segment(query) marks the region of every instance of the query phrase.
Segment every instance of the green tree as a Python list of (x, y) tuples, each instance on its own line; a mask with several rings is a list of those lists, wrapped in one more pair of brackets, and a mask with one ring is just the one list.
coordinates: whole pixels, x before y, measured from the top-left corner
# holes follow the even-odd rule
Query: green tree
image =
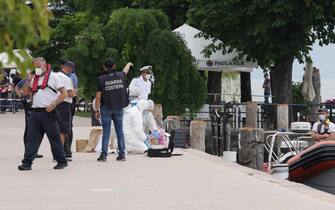
[(105, 39), (102, 32), (103, 26), (96, 21), (92, 20), (90, 22), (82, 32), (80, 32), (75, 42), (74, 46), (67, 49), (64, 54), (66, 58), (68, 58), (72, 60), (76, 63), (77, 73), (80, 79), (80, 86), (83, 90), (84, 94), (90, 99), (94, 97), (97, 83), (96, 79), (102, 71), (102, 63), (105, 57), (105, 53), (107, 52)]
[(187, 0), (162, 0), (158, 1), (154, 0), (133, 0), (132, 6), (135, 7), (144, 8), (159, 9), (161, 10), (169, 17), (170, 23), (173, 29), (178, 27), (185, 23), (186, 21), (186, 16), (189, 6), (189, 1)]
[(205, 90), (206, 92), (205, 83), (199, 75), (193, 63), (193, 58), (181, 38), (180, 38), (171, 31), (168, 19), (163, 12), (158, 10), (138, 9), (119, 9), (114, 11), (106, 25), (101, 24), (98, 19), (90, 19), (89, 23), (83, 31), (78, 34), (73, 47), (68, 48), (65, 52), (65, 57), (71, 59), (77, 64), (81, 87), (83, 87), (85, 95), (89, 97), (93, 97), (96, 90), (96, 79), (102, 72), (102, 63), (105, 58), (112, 57), (117, 64), (117, 69), (121, 70), (128, 60), (135, 64), (135, 70), (130, 72), (128, 76), (128, 83), (134, 77), (139, 75), (138, 69), (144, 65), (153, 65), (154, 74), (157, 79), (153, 91), (153, 96), (156, 101), (163, 104), (165, 114), (179, 114), (184, 112), (186, 107), (196, 111), (203, 103), (206, 97)]
[(98, 22), (97, 18), (92, 17), (86, 13), (76, 13), (74, 14), (64, 15), (59, 21), (56, 27), (51, 29), (50, 36), (50, 40), (48, 41), (40, 42), (37, 47), (32, 49), (34, 56), (43, 56), (47, 61), (55, 66), (57, 65), (60, 58), (64, 56), (64, 52), (75, 45), (75, 41), (80, 37), (79, 35), (87, 26), (88, 22)]
[[(105, 35), (107, 38), (107, 45), (112, 47), (120, 52), (119, 57), (120, 66), (123, 66), (130, 60), (138, 67), (145, 65), (144, 57), (146, 53), (146, 45), (148, 41), (149, 34), (156, 29), (163, 30), (170, 30), (170, 26), (167, 18), (164, 13), (157, 10), (139, 9), (120, 9), (113, 12), (106, 26)], [(137, 75), (135, 72), (130, 72), (130, 77), (133, 77)]]
[[(217, 46), (211, 45), (206, 49), (210, 51), (217, 50), (222, 50), (228, 52), (233, 49), (236, 49), (242, 53), (250, 56), (251, 59), (256, 59), (259, 65), (263, 68), (271, 69), (273, 101), (280, 103), (290, 103), (292, 100), (292, 65), (295, 58), (302, 62), (305, 60), (310, 60), (309, 53), (314, 42), (318, 40), (320, 45), (325, 45), (335, 42), (335, 35), (334, 31), (335, 25), (335, 4), (333, 0), (316, 1), (308, 0), (301, 1), (283, 0), (279, 1), (275, 0), (262, 1), (246, 0), (241, 1), (237, 0), (227, 0), (223, 1), (219, 0), (208, 1), (204, 0), (191, 0), (191, 4), (189, 12), (190, 21), (202, 29), (206, 33), (223, 41), (223, 44)], [(224, 48), (227, 46), (231, 47), (228, 49)]]
[(95, 1), (89, 0), (74, 0), (74, 2), (76, 6), (80, 11), (84, 12), (88, 12), (94, 16), (99, 15), (103, 22), (107, 22), (108, 21), (111, 14), (114, 10), (127, 7), (131, 7), (132, 3), (132, 0), (93, 0)]
[(181, 114), (185, 112), (185, 108), (189, 108), (193, 111), (197, 111), (204, 103), (206, 98), (206, 84), (203, 78), (202, 79), (193, 63), (193, 58), (189, 50), (182, 39), (175, 34), (167, 30), (155, 30), (150, 34), (146, 52), (146, 61), (154, 66), (154, 73), (156, 77), (155, 85), (153, 95), (154, 100), (163, 104), (165, 114)]
[[(32, 4), (27, 4), (25, 0), (17, 0), (15, 1), (0, 1), (0, 52), (7, 52), (9, 56), (9, 60), (16, 62), (20, 69), (26, 69), (31, 63), (29, 55), (26, 53), (25, 49), (33, 45), (35, 45), (41, 40), (48, 40), (49, 34), (49, 28), (48, 24), (49, 18), (49, 12), (46, 10), (48, 1), (46, 0), (32, 0)], [(19, 54), (26, 60), (24, 61), (20, 60), (19, 56), (14, 54), (13, 49), (19, 49)], [(0, 61), (0, 67), (2, 64)], [(26, 73), (23, 70), (22, 73)]]

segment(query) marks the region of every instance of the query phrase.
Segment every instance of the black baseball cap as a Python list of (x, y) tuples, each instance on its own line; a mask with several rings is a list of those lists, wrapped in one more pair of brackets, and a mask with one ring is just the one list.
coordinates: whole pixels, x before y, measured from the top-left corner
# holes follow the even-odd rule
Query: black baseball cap
[(104, 66), (108, 69), (114, 68), (113, 67), (115, 64), (114, 60), (112, 58), (108, 58), (104, 60)]
[(69, 61), (67, 61), (64, 65), (64, 67), (70, 67), (74, 72), (75, 70), (75, 64), (73, 62)]
[(328, 114), (329, 112), (327, 108), (323, 107), (319, 109), (318, 112), (318, 113), (323, 112), (324, 112)]

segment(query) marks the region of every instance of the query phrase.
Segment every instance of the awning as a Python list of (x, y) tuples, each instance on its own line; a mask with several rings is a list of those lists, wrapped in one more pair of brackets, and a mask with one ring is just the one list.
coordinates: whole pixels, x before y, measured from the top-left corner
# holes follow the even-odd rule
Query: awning
[[(180, 34), (180, 35), (184, 40), (187, 46), (190, 50), (192, 54), (196, 61), (196, 65), (199, 70), (220, 71), (231, 71), (248, 72), (252, 72), (253, 68), (257, 68), (257, 63), (250, 61), (246, 61), (246, 56), (239, 58), (238, 56), (238, 52), (235, 51), (230, 53), (223, 54), (221, 51), (213, 52), (210, 58), (206, 58), (202, 52), (204, 48), (212, 43), (212, 39), (206, 39), (202, 37), (198, 38), (194, 37), (198, 34), (202, 32), (197, 29), (186, 24), (185, 24), (172, 31)], [(220, 44), (219, 40), (216, 44)]]

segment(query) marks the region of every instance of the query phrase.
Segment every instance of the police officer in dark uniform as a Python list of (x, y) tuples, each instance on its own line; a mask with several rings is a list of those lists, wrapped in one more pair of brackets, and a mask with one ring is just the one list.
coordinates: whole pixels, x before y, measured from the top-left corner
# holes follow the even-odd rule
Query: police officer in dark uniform
[(31, 170), (31, 166), (42, 141), (44, 134), (46, 134), (50, 143), (53, 156), (57, 163), (54, 169), (62, 169), (68, 166), (67, 162), (64, 155), (64, 150), (61, 143), (59, 127), (57, 121), (57, 115), (55, 111), (56, 106), (62, 102), (63, 102), (67, 95), (67, 93), (58, 75), (51, 70), (46, 63), (45, 58), (39, 57), (34, 59), (35, 71), (33, 78), (27, 78), (23, 88), (23, 95), (33, 94), (31, 112), (28, 118), (27, 142), (26, 144), (24, 158), (21, 165), (17, 166), (19, 170)]
[(95, 106), (96, 108), (96, 118), (101, 118), (101, 122), (103, 130), (102, 143), (102, 150), (100, 155), (96, 161), (105, 162), (107, 159), (108, 146), (110, 137), (111, 122), (113, 119), (115, 130), (117, 135), (118, 147), (118, 156), (115, 160), (121, 161), (125, 161), (125, 146), (123, 128), (123, 108), (129, 105), (129, 99), (126, 87), (126, 76), (133, 64), (129, 63), (125, 66), (122, 72), (116, 72), (116, 66), (113, 60), (109, 58), (105, 60), (103, 66), (104, 70), (104, 74), (98, 78), (98, 82), (97, 89)]

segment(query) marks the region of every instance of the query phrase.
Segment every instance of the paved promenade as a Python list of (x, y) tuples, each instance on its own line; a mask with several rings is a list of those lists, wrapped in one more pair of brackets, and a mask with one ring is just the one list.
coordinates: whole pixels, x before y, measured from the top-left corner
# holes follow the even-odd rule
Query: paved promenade
[[(269, 175), (230, 163), (226, 163), (221, 159), (193, 150), (176, 150), (183, 156), (175, 156), (171, 158), (154, 159), (148, 158), (143, 155), (127, 155), (127, 162), (115, 162), (115, 155), (110, 155), (107, 163), (101, 163), (96, 161), (97, 154), (74, 153), (73, 161), (65, 170), (53, 170), (52, 158), (48, 141), (44, 139), (40, 151), (44, 158), (35, 160), (32, 171), (18, 171), (17, 166), (20, 162), (23, 155), (23, 134), (24, 118), (22, 113), (13, 114), (9, 113), (0, 116), (0, 210), (14, 210), (18, 209), (27, 210), (46, 210), (53, 209), (84, 210), (107, 209), (138, 210), (255, 210), (335, 210), (335, 196), (314, 190), (303, 185), (281, 180)], [(75, 118), (75, 138), (87, 138), (90, 130), (88, 119)]]

